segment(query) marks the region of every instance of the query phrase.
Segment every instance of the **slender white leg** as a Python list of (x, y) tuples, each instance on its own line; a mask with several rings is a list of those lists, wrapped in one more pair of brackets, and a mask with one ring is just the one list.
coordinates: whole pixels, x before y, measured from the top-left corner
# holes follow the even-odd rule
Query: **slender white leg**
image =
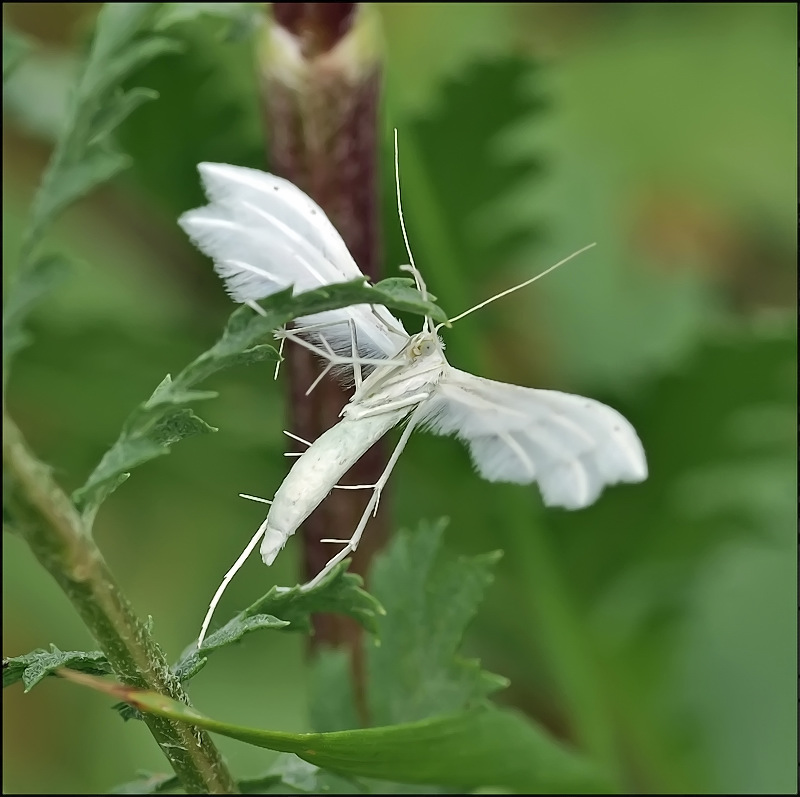
[(356, 550), (369, 518), (375, 513), (380, 494), (419, 420), (420, 410), (418, 409), (411, 417), (399, 440), (397, 445), (380, 477), (375, 485), (375, 491), (368, 502), (353, 536), (347, 541), (343, 550), (336, 554), (314, 578), (302, 586), (302, 590), (310, 590), (319, 583), (326, 575), (352, 552)]
[(278, 355), (278, 360), (276, 363), (274, 374), (274, 381), (276, 381), (278, 377), (281, 363), (283, 362), (283, 355), (285, 344), (285, 339), (281, 337), (280, 341)]
[[(351, 335), (351, 348), (353, 359), (357, 359), (357, 340), (355, 330), (355, 322), (351, 319), (346, 319), (315, 324), (292, 328), (291, 333), (285, 326), (282, 330), (278, 330), (275, 334), (281, 340), (279, 354), (282, 355), (286, 339), (290, 338), (296, 341), (296, 335), (310, 332), (314, 332), (335, 326), (346, 324), (350, 327)], [(309, 395), (332, 366), (330, 365), (317, 378), (304, 395)], [(360, 386), (361, 376), (360, 365), (353, 362), (355, 384)], [(332, 354), (334, 354), (321, 335), (319, 340), (324, 343), (327, 350)], [(275, 377), (277, 380), (278, 369), (281, 361), (279, 360), (275, 373)]]
[(308, 396), (316, 387), (325, 376), (334, 366), (334, 362), (329, 362), (325, 367), (315, 379), (307, 390), (306, 389), (305, 395)]
[[(214, 594), (202, 624), (197, 643), (197, 648), (200, 649), (207, 632), (216, 607), (228, 585), (231, 580), (245, 562), (247, 558), (259, 542), (264, 533), (264, 529), (260, 527), (233, 565), (225, 575), (220, 585)], [(254, 499), (257, 500), (264, 501), (264, 499)], [(252, 498), (250, 495), (245, 497)]]
[(263, 503), (268, 505), (272, 505), (273, 501), (271, 500), (249, 494), (240, 493), (239, 497), (259, 503)]
[(386, 412), (390, 412), (407, 407), (418, 405), (427, 400), (430, 396), (430, 392), (420, 392), (407, 397), (390, 402), (387, 402), (379, 407), (368, 408), (354, 412), (354, 405), (346, 405), (341, 414), (345, 414), (345, 410), (351, 410), (347, 414), (349, 418), (356, 420), (362, 418), (372, 417)]
[(310, 447), (312, 443), (284, 429), (284, 434), (290, 438), (305, 445), (305, 446)]
[[(327, 343), (324, 338), (320, 338), (320, 341), (327, 349), (312, 344), (295, 334), (293, 330), (288, 330), (281, 335), (292, 340), (301, 346), (330, 361), (334, 364), (348, 365), (352, 365), (354, 361), (352, 357), (336, 355)], [(407, 365), (407, 361), (400, 359), (392, 359), (362, 358), (360, 357), (355, 360), (360, 364), (365, 365), (381, 366), (390, 365)]]
[[(371, 312), (381, 323), (397, 334), (405, 338), (408, 337), (408, 333), (402, 328), (391, 322), (389, 318), (385, 318), (378, 314), (375, 305), (370, 305)], [(391, 315), (387, 310), (386, 315), (391, 316)]]
[(253, 300), (245, 300), (245, 304), (248, 306), (255, 312), (263, 317), (267, 315), (266, 311), (259, 305)]

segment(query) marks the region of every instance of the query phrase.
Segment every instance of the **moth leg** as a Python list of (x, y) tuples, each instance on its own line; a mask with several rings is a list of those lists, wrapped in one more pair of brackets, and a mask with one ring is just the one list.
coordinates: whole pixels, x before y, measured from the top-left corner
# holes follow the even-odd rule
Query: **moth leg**
[[(291, 331), (294, 335), (311, 332), (347, 323), (351, 329), (353, 358), (357, 357), (357, 339), (355, 339), (355, 325), (352, 319), (347, 319), (320, 323), (298, 327), (294, 327)], [(289, 330), (285, 326), (274, 334), (280, 339), (279, 358), (275, 372), (275, 380), (277, 378), (285, 344), (287, 338), (297, 341), (297, 338), (289, 334)], [(329, 371), (332, 366), (330, 364), (317, 378), (308, 389), (304, 395), (308, 396)], [(360, 384), (361, 371), (360, 366), (353, 363), (355, 385)], [(320, 341), (325, 340), (320, 335)]]
[[(207, 632), (216, 607), (223, 594), (231, 580), (241, 567), (264, 535), (264, 526), (262, 524), (245, 548), (225, 575), (221, 583), (214, 594), (208, 608), (202, 624), (197, 643), (197, 650), (201, 648)], [(243, 495), (244, 497), (261, 502), (270, 503), (270, 502), (253, 496)]]
[(239, 493), (239, 497), (252, 501), (269, 505), (274, 501), (250, 494)]
[(285, 339), (281, 338), (279, 346), (278, 355), (278, 361), (277, 359), (273, 380), (277, 381), (279, 374), (280, 366), (283, 361), (283, 355), (285, 344)]
[[(388, 319), (380, 316), (375, 305), (370, 305), (371, 313), (383, 324), (393, 332), (405, 338), (409, 335), (402, 327), (399, 327)], [(387, 315), (391, 318), (391, 314), (387, 311)]]
[[(379, 407), (368, 408), (363, 410), (357, 409), (355, 405), (346, 405), (344, 409), (349, 410), (346, 415), (350, 418), (356, 420), (362, 418), (372, 417), (378, 415), (407, 407), (418, 405), (427, 400), (430, 396), (430, 392), (420, 392), (404, 398), (385, 403)], [(340, 415), (346, 414), (343, 411)]]
[(356, 550), (369, 519), (377, 510), (380, 494), (419, 420), (422, 408), (418, 408), (412, 415), (401, 436), (383, 472), (374, 486), (374, 491), (350, 540), (346, 542), (345, 547), (331, 559), (319, 573), (302, 587), (303, 591), (312, 589), (324, 579), (327, 574), (349, 555)]
[(337, 355), (324, 338), (320, 338), (321, 346), (317, 346), (305, 340), (293, 330), (286, 330), (275, 335), (279, 337), (284, 337), (313, 352), (324, 359), (328, 360), (333, 365), (351, 365), (355, 362), (361, 365), (381, 366), (390, 365), (408, 365), (404, 359), (385, 359)]

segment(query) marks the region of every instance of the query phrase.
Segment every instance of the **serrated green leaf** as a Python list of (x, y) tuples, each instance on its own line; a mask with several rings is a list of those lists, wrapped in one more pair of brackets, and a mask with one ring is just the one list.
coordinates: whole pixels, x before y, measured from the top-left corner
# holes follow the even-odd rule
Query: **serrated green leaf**
[(78, 673), (63, 672), (64, 677), (127, 701), (142, 711), (185, 722), (260, 747), (294, 754), (313, 765), (347, 776), (375, 778), (403, 783), (433, 783), (470, 789), (492, 786), (508, 788), (521, 793), (570, 794), (610, 793), (605, 777), (582, 757), (568, 750), (535, 725), (515, 712), (485, 706), (434, 719), (385, 727), (329, 733), (294, 734), (238, 726), (212, 719), (183, 704), (152, 692), (141, 691)]
[(31, 47), (29, 41), (4, 22), (3, 27), (3, 82), (5, 82), (26, 56)]
[(157, 27), (163, 29), (183, 22), (195, 20), (200, 16), (214, 16), (229, 22), (228, 38), (239, 39), (246, 33), (253, 30), (260, 20), (261, 12), (260, 4), (246, 3), (163, 3)]
[(434, 525), (425, 524), (415, 533), (404, 532), (396, 535), (388, 549), (376, 559), (372, 572), (372, 589), (387, 612), (378, 619), (378, 633), (382, 644), (368, 648), (368, 694), (372, 723), (379, 725), (413, 721), (461, 710), (481, 702), (488, 694), (507, 685), (506, 679), (482, 671), (478, 662), (459, 658), (458, 653), (465, 627), (473, 617), (486, 589), (493, 579), (493, 567), (499, 557), (498, 553), (454, 560), (440, 555), (445, 520)]
[(211, 426), (197, 416), (190, 409), (180, 409), (172, 412), (160, 420), (153, 430), (154, 439), (164, 446), (169, 446), (179, 441), (195, 435), (216, 432), (216, 428)]
[[(109, 180), (130, 165), (130, 159), (125, 154), (104, 149), (96, 145), (82, 155), (81, 160), (63, 166), (58, 175), (58, 179), (51, 182), (45, 190), (40, 191), (32, 209), (31, 238), (41, 238), (46, 228), (66, 207), (84, 196), (97, 186)], [(32, 239), (28, 245), (33, 246)]]
[[(176, 43), (169, 39), (151, 34), (159, 3), (104, 4), (99, 13), (93, 40), (76, 85), (70, 95), (70, 104), (49, 162), (33, 201), (28, 223), (23, 234), (19, 263), (8, 292), (9, 297), (4, 307), (4, 355), (4, 386), (10, 361), (6, 352), (18, 350), (25, 342), (23, 323), (33, 304), (45, 293), (40, 264), (47, 261), (38, 254), (44, 239), (55, 218), (68, 206), (127, 166), (130, 159), (115, 147), (110, 137), (116, 127), (137, 107), (156, 95), (144, 89), (121, 90), (119, 85), (136, 68), (159, 55), (175, 49)], [(18, 37), (4, 31), (4, 41), (10, 52), (4, 56), (4, 77), (16, 61), (20, 51)], [(13, 321), (6, 320), (6, 314), (13, 315)]]
[[(260, 303), (267, 315), (254, 314), (248, 307), (242, 307), (233, 313), (220, 340), (208, 351), (187, 367), (175, 380), (176, 384), (187, 386), (194, 384), (221, 369), (240, 363), (243, 355), (249, 357), (262, 354), (259, 344), (276, 330), (295, 318), (358, 304), (381, 304), (390, 308), (430, 316), (434, 321), (445, 322), (447, 317), (443, 310), (429, 300), (424, 300), (405, 278), (392, 278), (370, 286), (362, 279), (327, 286), (293, 296), (290, 289), (279, 292)], [(264, 350), (263, 357), (271, 356), (269, 350)]]
[[(401, 311), (420, 312), (420, 295), (416, 288), (413, 280), (405, 277), (392, 277), (382, 280), (379, 284), (381, 293), (386, 297), (391, 299), (393, 308)], [(437, 297), (427, 292), (427, 299), (431, 302), (435, 302)], [(446, 321), (443, 317), (435, 320)]]
[(94, 135), (89, 144), (94, 144), (108, 136), (139, 107), (145, 103), (159, 98), (158, 92), (151, 89), (139, 87), (125, 91), (117, 89), (111, 102), (107, 107), (102, 107), (93, 122)]
[(105, 4), (99, 13), (93, 42), (74, 91), (67, 117), (33, 204), (31, 218), (23, 239), (21, 269), (26, 268), (26, 262), (57, 215), (70, 203), (115, 174), (127, 165), (127, 159), (108, 142), (111, 119), (120, 123), (144, 96), (140, 91), (132, 95), (119, 92), (119, 85), (133, 69), (175, 47), (171, 40), (146, 34), (154, 20), (157, 4)]
[(291, 631), (308, 631), (311, 627), (310, 615), (316, 612), (330, 612), (350, 616), (372, 633), (376, 627), (376, 618), (383, 610), (376, 600), (361, 588), (363, 581), (360, 576), (346, 572), (350, 562), (345, 561), (335, 568), (320, 582), (311, 589), (298, 585), (290, 588), (276, 586), (249, 607), (236, 615), (220, 629), (207, 637), (199, 651), (192, 644), (183, 654), (173, 669), (182, 681), (189, 680), (206, 665), (208, 654), (239, 640), (248, 633), (263, 628), (285, 628)]
[(276, 586), (242, 613), (242, 617), (266, 613), (288, 621), (292, 631), (308, 631), (311, 627), (310, 616), (317, 612), (328, 612), (350, 616), (373, 634), (377, 628), (377, 619), (384, 611), (379, 602), (371, 595), (362, 589), (363, 580), (359, 575), (346, 572), (350, 562), (344, 561), (334, 568), (320, 582), (310, 589), (301, 584), (290, 588)]
[(4, 384), (6, 380), (9, 368), (15, 354), (28, 343), (28, 337), (24, 330), (23, 325), (28, 313), (40, 298), (49, 292), (65, 278), (67, 273), (67, 262), (61, 257), (52, 255), (39, 258), (31, 266), (26, 275), (26, 279), (17, 283), (16, 289), (10, 293), (3, 309), (3, 362)]
[(258, 614), (242, 618), (235, 618), (220, 629), (207, 637), (199, 650), (193, 645), (187, 649), (173, 668), (176, 675), (182, 682), (187, 681), (199, 672), (206, 664), (208, 654), (239, 641), (248, 634), (265, 628), (278, 629), (286, 627), (290, 623), (267, 614)]
[(342, 614), (352, 617), (370, 631), (375, 630), (375, 619), (383, 610), (374, 598), (361, 588), (363, 582), (360, 576), (346, 572), (350, 563), (345, 561), (335, 568), (318, 584), (308, 590), (302, 585), (289, 588), (276, 586), (249, 607), (236, 615), (222, 627), (207, 637), (199, 651), (194, 644), (185, 650), (173, 669), (181, 681), (187, 681), (199, 672), (205, 665), (209, 654), (239, 640), (248, 633), (265, 628), (307, 631), (311, 628), (310, 615), (322, 611)]
[(49, 651), (38, 649), (19, 657), (3, 658), (3, 689), (22, 679), (25, 693), (29, 691), (45, 677), (55, 674), (56, 670), (66, 667), (86, 673), (101, 675), (110, 674), (112, 670), (105, 657), (100, 651), (62, 651), (52, 644)]
[(73, 494), (73, 499), (89, 525), (103, 501), (122, 483), (130, 469), (169, 452), (169, 446), (191, 435), (213, 431), (211, 427), (182, 405), (215, 397), (213, 392), (192, 390), (194, 385), (224, 368), (277, 358), (277, 352), (271, 345), (261, 342), (279, 328), (297, 317), (341, 308), (354, 304), (379, 304), (429, 315), (436, 320), (446, 320), (445, 312), (408, 285), (399, 290), (395, 280), (384, 281), (373, 287), (360, 280), (320, 288), (293, 296), (291, 289), (274, 294), (261, 304), (266, 314), (262, 316), (245, 306), (233, 312), (219, 342), (184, 368), (173, 380), (169, 375), (157, 386), (151, 397), (129, 416), (118, 439), (96, 467), (85, 484)]
[(72, 499), (83, 513), (88, 522), (92, 520), (101, 503), (119, 486), (125, 481), (133, 468), (155, 458), (169, 453), (170, 447), (181, 440), (200, 434), (205, 434), (217, 431), (187, 408), (177, 409), (165, 402), (159, 406), (163, 413), (160, 418), (152, 411), (142, 424), (122, 436), (103, 458), (85, 485), (73, 493)]
[(109, 60), (103, 71), (97, 70), (92, 72), (83, 79), (82, 90), (89, 96), (95, 95), (100, 96), (112, 91), (128, 76), (148, 62), (164, 54), (179, 52), (181, 48), (179, 43), (169, 38), (150, 35), (143, 39), (129, 42), (114, 58)]

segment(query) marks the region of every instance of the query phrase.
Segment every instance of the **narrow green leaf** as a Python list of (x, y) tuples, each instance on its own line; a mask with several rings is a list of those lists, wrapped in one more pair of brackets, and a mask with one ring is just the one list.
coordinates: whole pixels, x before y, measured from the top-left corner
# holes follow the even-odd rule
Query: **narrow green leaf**
[(507, 679), (482, 671), (478, 662), (459, 658), (458, 653), (465, 627), (473, 617), (486, 589), (493, 579), (492, 568), (500, 556), (499, 552), (470, 558), (462, 557), (457, 560), (441, 556), (442, 536), (446, 521), (435, 524), (425, 524), (415, 533), (404, 532), (396, 535), (388, 549), (376, 560), (372, 573), (373, 592), (387, 612), (377, 620), (381, 646), (372, 646), (367, 650), (369, 672), (368, 693), (372, 723), (380, 725), (413, 721), (457, 711), (479, 703), (490, 693), (507, 685)]
[(522, 793), (569, 794), (609, 793), (609, 787), (604, 777), (584, 759), (555, 742), (542, 730), (515, 712), (485, 706), (443, 717), (385, 727), (329, 733), (296, 734), (241, 727), (209, 718), (185, 705), (151, 692), (140, 691), (82, 674), (62, 671), (62, 676), (129, 702), (139, 710), (188, 723), (260, 747), (294, 754), (313, 765), (347, 776), (375, 778), (406, 783), (436, 783), (460, 788), (501, 787)]
[(25, 692), (29, 691), (45, 677), (55, 674), (56, 670), (66, 667), (86, 673), (101, 675), (110, 674), (112, 671), (103, 654), (99, 651), (62, 651), (52, 644), (49, 651), (38, 649), (19, 657), (3, 658), (3, 688), (22, 680)]

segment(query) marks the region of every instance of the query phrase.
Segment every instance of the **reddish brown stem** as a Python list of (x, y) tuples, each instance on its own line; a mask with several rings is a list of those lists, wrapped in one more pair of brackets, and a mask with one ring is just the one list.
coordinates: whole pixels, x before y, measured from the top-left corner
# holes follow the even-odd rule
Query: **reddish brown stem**
[[(277, 3), (273, 5), (273, 21), (262, 60), (262, 87), (271, 170), (297, 184), (320, 204), (336, 227), (362, 271), (374, 281), (381, 274), (380, 217), (377, 170), (378, 147), (377, 126), (381, 77), (374, 32), (361, 4), (331, 3)], [(288, 352), (291, 430), (310, 441), (335, 424), (348, 393), (327, 377), (308, 398), (304, 393), (319, 372), (320, 362), (309, 352), (293, 345)], [(356, 527), (368, 498), (360, 491), (334, 491), (303, 525), (305, 577), (314, 577), (337, 550), (320, 540), (327, 537), (348, 537)], [(358, 626), (347, 618), (331, 615), (315, 616), (313, 645), (349, 645), (355, 652), (358, 648)], [(370, 558), (386, 537), (386, 501), (382, 498), (380, 511), (370, 524), (350, 569), (365, 574)], [(353, 468), (344, 483), (375, 483), (386, 462), (384, 447), (377, 444)]]

